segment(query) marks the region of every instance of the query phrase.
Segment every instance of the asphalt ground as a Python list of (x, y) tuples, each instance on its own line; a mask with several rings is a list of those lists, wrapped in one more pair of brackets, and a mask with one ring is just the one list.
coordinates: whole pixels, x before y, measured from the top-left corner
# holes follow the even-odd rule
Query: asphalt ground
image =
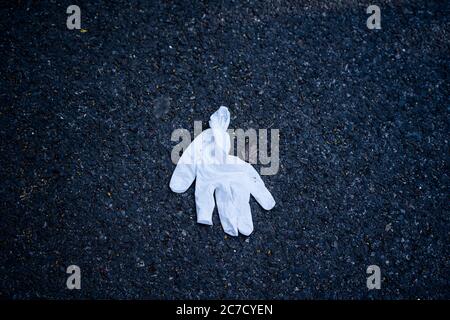
[[(0, 298), (231, 299), (450, 299), (449, 276), (449, 10), (448, 1), (195, 1), (80, 1), (82, 30), (68, 30), (66, 25), (68, 1), (17, 1), (1, 5), (0, 203)], [(251, 236), (226, 237), (215, 211), (212, 227), (196, 224), (194, 187), (184, 194), (174, 194), (167, 186), (175, 166), (169, 157), (176, 142), (170, 141), (173, 130), (181, 127), (193, 132), (194, 120), (201, 121), (206, 129), (209, 116), (221, 105), (228, 106), (232, 115), (230, 128), (280, 129), (280, 166), (277, 174), (262, 177), (278, 204), (268, 212), (251, 199), (255, 231)], [(77, 264), (81, 269), (81, 290), (66, 289), (66, 267)], [(381, 30), (368, 30), (366, 7), (376, 3), (381, 9)], [(380, 290), (368, 290), (366, 269), (370, 265), (380, 266), (382, 283)]]

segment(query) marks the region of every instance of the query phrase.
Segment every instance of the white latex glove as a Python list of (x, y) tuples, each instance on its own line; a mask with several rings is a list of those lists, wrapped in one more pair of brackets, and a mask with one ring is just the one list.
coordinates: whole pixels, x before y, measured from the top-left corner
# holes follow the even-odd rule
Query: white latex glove
[(257, 172), (251, 165), (237, 157), (228, 155), (230, 147), (230, 138), (227, 131), (231, 115), (226, 107), (222, 107), (210, 117), (210, 129), (203, 131), (187, 148), (180, 159), (170, 181), (170, 187), (174, 192), (181, 193), (186, 191), (196, 178), (196, 185), (195, 196), (197, 212), (197, 223), (212, 225), (212, 215), (214, 208), (214, 192), (222, 227), (226, 233), (233, 236), (237, 236), (239, 232), (245, 235), (250, 235), (253, 230), (253, 224), (249, 202), (251, 193), (264, 209), (269, 210), (275, 205), (275, 201)]

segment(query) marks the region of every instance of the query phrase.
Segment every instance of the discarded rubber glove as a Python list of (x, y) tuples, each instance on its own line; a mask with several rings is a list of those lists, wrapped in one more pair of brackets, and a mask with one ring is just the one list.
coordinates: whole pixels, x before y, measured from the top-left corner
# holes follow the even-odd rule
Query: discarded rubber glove
[(180, 159), (171, 178), (170, 187), (174, 192), (181, 193), (186, 191), (196, 178), (196, 186), (195, 195), (197, 214), (197, 223), (212, 225), (212, 215), (214, 208), (214, 193), (216, 199), (221, 225), (226, 233), (233, 236), (237, 236), (239, 232), (245, 235), (250, 235), (253, 230), (253, 222), (249, 202), (251, 193), (264, 209), (269, 210), (274, 207), (275, 201), (257, 172), (250, 164), (234, 156), (229, 155), (230, 145), (230, 138), (227, 130), (230, 120), (230, 113), (226, 107), (220, 107), (210, 118), (210, 129), (203, 131), (187, 148)]

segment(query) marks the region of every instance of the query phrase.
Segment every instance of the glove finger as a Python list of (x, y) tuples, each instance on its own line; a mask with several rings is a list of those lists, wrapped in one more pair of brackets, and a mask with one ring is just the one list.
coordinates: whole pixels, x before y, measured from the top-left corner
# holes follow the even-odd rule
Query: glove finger
[(224, 231), (228, 234), (232, 236), (238, 236), (238, 223), (236, 211), (235, 206), (233, 205), (229, 188), (226, 189), (222, 187), (216, 189), (215, 196), (216, 194), (216, 200), (221, 224)]
[(249, 201), (250, 201), (250, 195), (249, 191), (245, 188), (243, 188), (242, 184), (238, 182), (234, 182), (230, 184), (231, 194), (231, 204), (233, 207), (237, 217), (237, 223), (238, 231), (242, 234), (248, 236), (253, 232), (253, 223)]
[(182, 193), (186, 191), (191, 185), (195, 178), (195, 166), (190, 164), (178, 164), (175, 169), (171, 178), (170, 183), (170, 187), (172, 191), (178, 193)]
[(197, 179), (196, 186), (195, 195), (197, 214), (197, 223), (212, 225), (212, 216), (215, 204), (214, 201), (214, 186), (211, 184), (206, 184), (201, 180)]
[(238, 229), (240, 233), (246, 236), (249, 236), (253, 231), (254, 230), (253, 223), (250, 206), (248, 202), (249, 201), (245, 202), (242, 202), (238, 204), (239, 211), (238, 220)]
[(247, 167), (247, 171), (249, 176), (250, 182), (249, 188), (250, 192), (260, 205), (266, 210), (272, 209), (275, 205), (275, 201), (273, 197), (269, 191), (266, 187), (263, 181), (257, 172), (250, 164), (246, 163)]
[(255, 181), (255, 179), (252, 180), (253, 187), (251, 189), (251, 193), (260, 205), (266, 210), (270, 210), (274, 207), (276, 203), (273, 197), (262, 181), (258, 176), (260, 182)]
[(202, 153), (204, 143), (205, 144), (204, 140), (208, 137), (205, 133), (201, 133), (186, 149), (179, 160), (170, 180), (170, 186), (171, 190), (177, 193), (182, 193), (186, 191), (190, 186), (193, 182), (196, 176), (196, 168), (201, 158), (200, 156)]

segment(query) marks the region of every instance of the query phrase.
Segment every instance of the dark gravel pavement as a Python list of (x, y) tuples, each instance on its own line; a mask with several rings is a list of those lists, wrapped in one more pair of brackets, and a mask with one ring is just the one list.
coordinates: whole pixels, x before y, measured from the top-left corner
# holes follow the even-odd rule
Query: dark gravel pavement
[[(449, 7), (447, 1), (264, 1), (144, 1), (15, 1), (1, 7), (0, 205), (0, 298), (256, 298), (293, 299), (312, 298), (361, 299), (450, 298), (449, 267), (449, 56), (450, 48)], [(253, 199), (251, 203), (256, 231), (249, 237), (226, 238), (215, 212), (213, 228), (195, 223), (194, 187), (181, 196), (170, 191), (168, 184), (174, 167), (169, 156), (174, 145), (170, 133), (177, 128), (193, 129), (194, 120), (202, 120), (206, 129), (209, 115), (221, 105), (229, 106), (232, 116), (231, 128), (272, 128), (280, 130), (280, 169), (277, 175), (262, 177), (278, 204), (272, 211), (264, 211)], [(82, 269), (82, 290), (66, 290), (66, 268), (73, 263)], [(73, 3), (81, 7), (81, 31), (66, 29), (66, 8)], [(366, 289), (366, 267), (373, 264), (381, 267), (382, 290)], [(368, 30), (366, 8), (371, 3), (381, 7), (382, 30)]]

